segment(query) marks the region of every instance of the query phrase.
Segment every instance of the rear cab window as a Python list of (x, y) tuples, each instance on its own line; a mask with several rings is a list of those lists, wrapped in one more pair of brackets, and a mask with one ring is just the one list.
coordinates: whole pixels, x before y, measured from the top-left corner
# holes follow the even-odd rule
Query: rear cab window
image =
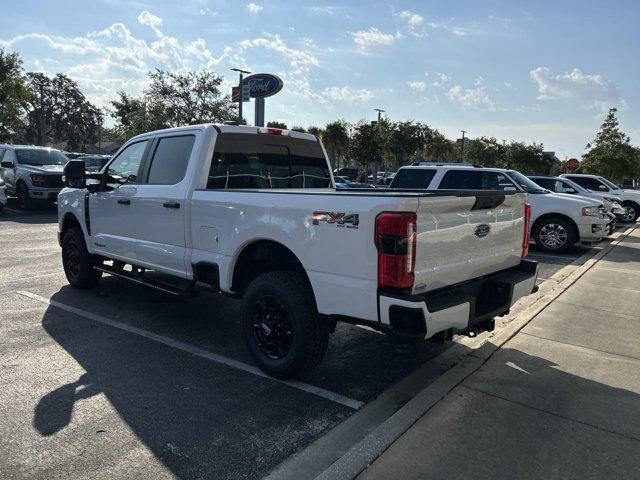
[(207, 182), (206, 189), (276, 189), (299, 188), (327, 188), (331, 186), (329, 167), (319, 142), (282, 135), (256, 134), (224, 132), (218, 134), (215, 145)]
[(428, 188), (436, 173), (436, 169), (416, 168), (405, 168), (398, 171), (390, 185), (390, 188), (415, 189), (426, 189)]
[(465, 170), (450, 170), (445, 173), (437, 189), (466, 190), (493, 190), (510, 191), (517, 190), (516, 186), (504, 173), (482, 170), (467, 169)]

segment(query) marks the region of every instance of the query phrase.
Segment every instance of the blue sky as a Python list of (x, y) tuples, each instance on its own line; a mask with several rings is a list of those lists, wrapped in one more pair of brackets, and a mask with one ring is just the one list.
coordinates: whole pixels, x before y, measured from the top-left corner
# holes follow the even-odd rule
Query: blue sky
[[(225, 91), (237, 80), (230, 68), (238, 65), (252, 71), (278, 73), (286, 84), (281, 93), (267, 100), (266, 120), (282, 120), (291, 125), (321, 125), (338, 117), (351, 121), (374, 118), (376, 106), (387, 110), (390, 120), (420, 119), (454, 138), (464, 128), (471, 137), (491, 134), (499, 139), (543, 142), (546, 150), (555, 150), (560, 157), (580, 155), (600, 124), (608, 106), (618, 106), (622, 125), (636, 144), (640, 143), (639, 85), (640, 5), (635, 1), (411, 1), (374, 1), (322, 2), (259, 0), (220, 1), (212, 0), (152, 1), (1, 1), (0, 47), (21, 53), (27, 69), (52, 73), (63, 72), (76, 80), (91, 100), (105, 107), (119, 89), (138, 94), (147, 84), (146, 72), (156, 67), (175, 71), (203, 68), (225, 75)], [(251, 122), (253, 108), (244, 106)]]

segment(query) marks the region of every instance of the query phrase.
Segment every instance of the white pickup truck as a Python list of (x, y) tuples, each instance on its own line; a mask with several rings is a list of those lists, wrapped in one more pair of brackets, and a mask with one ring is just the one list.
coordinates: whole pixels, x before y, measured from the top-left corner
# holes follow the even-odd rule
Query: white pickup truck
[(322, 359), (337, 321), (366, 325), (382, 332), (445, 341), (455, 333), (472, 335), (493, 328), (494, 317), (508, 312), (513, 303), (536, 289), (537, 263), (524, 259), (528, 246), (528, 207), (524, 191), (419, 192), (335, 189), (323, 144), (313, 135), (277, 129), (226, 125), (200, 125), (147, 133), (129, 140), (99, 173), (86, 173), (82, 161), (72, 160), (65, 168), (65, 188), (58, 197), (59, 236), (65, 273), (72, 287), (93, 288), (105, 272), (176, 295), (190, 294), (198, 287), (242, 297), (241, 320), (245, 343), (259, 367), (275, 377), (289, 378), (311, 369)]

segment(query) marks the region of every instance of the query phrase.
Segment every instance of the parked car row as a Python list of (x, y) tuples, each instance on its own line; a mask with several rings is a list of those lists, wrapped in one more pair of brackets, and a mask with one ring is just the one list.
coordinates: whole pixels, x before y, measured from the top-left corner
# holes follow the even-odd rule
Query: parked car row
[[(595, 191), (581, 187), (574, 179), (580, 180), (594, 176), (572, 175), (560, 177), (525, 176), (515, 170), (476, 167), (472, 165), (460, 164), (422, 164), (400, 168), (390, 188), (399, 189), (456, 190), (487, 190), (498, 192), (521, 190), (527, 192), (531, 211), (530, 236), (541, 250), (549, 252), (564, 252), (577, 243), (586, 244), (594, 244), (613, 233), (616, 221), (632, 222), (636, 220), (634, 198), (640, 197), (640, 192), (616, 190), (607, 182), (607, 194), (602, 188)], [(621, 198), (620, 193), (624, 194), (627, 200)], [(625, 200), (629, 210), (623, 207)]]

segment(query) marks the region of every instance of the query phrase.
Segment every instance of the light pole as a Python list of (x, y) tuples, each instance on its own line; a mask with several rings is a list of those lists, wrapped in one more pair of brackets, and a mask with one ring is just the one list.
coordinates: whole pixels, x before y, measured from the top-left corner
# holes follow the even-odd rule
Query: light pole
[(385, 110), (377, 108), (375, 108), (374, 111), (377, 111), (377, 122), (379, 123), (381, 120), (381, 114), (385, 112)]
[(243, 100), (243, 74), (249, 74), (252, 72), (247, 71), (237, 68), (230, 69), (239, 73), (239, 82), (238, 86), (239, 94), (238, 120), (238, 124), (242, 124), (243, 118), (242, 108)]
[(465, 161), (464, 160), (464, 147), (465, 133), (467, 133), (467, 131), (463, 130), (461, 130), (462, 134), (461, 145), (461, 162)]

